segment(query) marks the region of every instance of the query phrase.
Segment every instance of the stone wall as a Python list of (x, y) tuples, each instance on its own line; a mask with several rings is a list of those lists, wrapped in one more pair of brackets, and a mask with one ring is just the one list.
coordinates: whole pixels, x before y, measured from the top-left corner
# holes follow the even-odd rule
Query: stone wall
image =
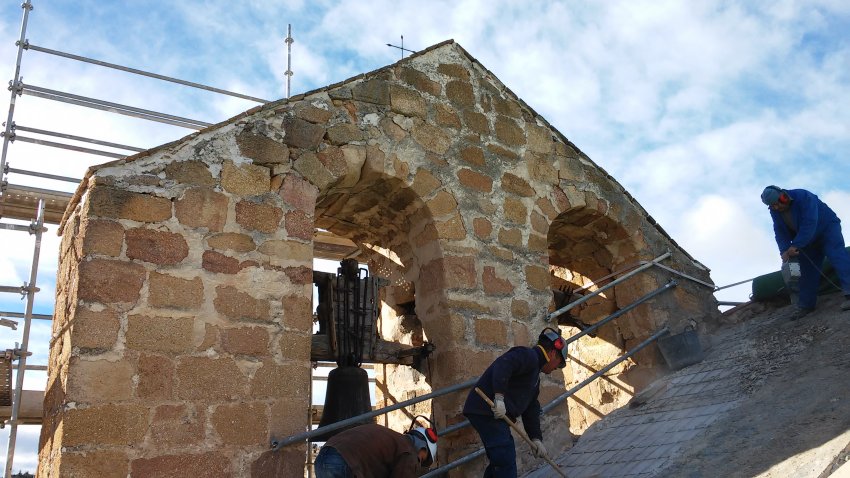
[[(310, 366), (312, 240), (316, 227), (356, 241), (371, 272), (391, 281), (382, 293), (381, 333), (389, 340), (435, 343), (438, 350), (418, 371), (405, 366), (376, 366), (380, 402), (395, 402), (474, 377), (509, 346), (530, 344), (549, 322), (553, 286), (578, 287), (629, 264), (673, 251), (669, 266), (708, 281), (708, 271), (673, 242), (623, 188), (453, 42), (446, 42), (385, 68), (307, 94), (257, 108), (177, 142), (91, 170), (65, 217), (39, 476), (297, 476), (302, 471), (305, 449), (296, 445), (278, 453), (268, 452), (269, 440), (300, 432), (306, 428)], [(676, 326), (686, 320), (710, 321), (716, 308), (709, 290), (687, 284), (638, 308), (571, 348), (572, 366), (543, 380), (541, 399), (545, 403), (667, 323)], [(554, 454), (570, 446), (570, 431), (581, 432), (601, 412), (623, 404), (633, 391), (661, 369), (657, 349), (646, 350), (544, 420), (547, 446)], [(575, 313), (589, 324), (666, 282), (669, 274), (655, 271), (617, 287)], [(432, 416), (439, 428), (463, 420), (460, 411), (466, 393), (457, 393), (391, 416), (385, 423), (400, 431), (416, 412)], [(477, 449), (477, 436), (468, 430), (441, 440), (441, 462)], [(477, 462), (458, 473), (475, 473), (482, 465)]]

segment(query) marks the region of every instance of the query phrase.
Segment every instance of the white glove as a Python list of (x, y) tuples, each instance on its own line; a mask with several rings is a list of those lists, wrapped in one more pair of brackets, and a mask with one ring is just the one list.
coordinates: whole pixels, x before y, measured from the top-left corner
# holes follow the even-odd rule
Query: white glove
[(545, 447), (540, 439), (533, 439), (532, 442), (532, 452), (536, 458), (547, 457), (547, 451)]
[(496, 393), (495, 396), (494, 403), (491, 409), (495, 418), (500, 420), (506, 417), (506, 407), (504, 402), (504, 398), (503, 394)]

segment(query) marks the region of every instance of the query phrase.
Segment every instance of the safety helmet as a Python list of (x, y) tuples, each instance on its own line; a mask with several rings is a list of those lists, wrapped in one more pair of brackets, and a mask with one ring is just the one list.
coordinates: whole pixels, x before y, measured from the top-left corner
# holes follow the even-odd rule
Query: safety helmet
[(537, 342), (545, 347), (548, 346), (557, 351), (561, 357), (561, 362), (558, 368), (564, 368), (567, 360), (567, 344), (561, 335), (560, 331), (549, 327), (546, 327), (540, 334)]
[(415, 449), (418, 450), (423, 448), (427, 450), (428, 455), (422, 463), (422, 466), (429, 467), (433, 464), (437, 451), (437, 443), (438, 437), (436, 431), (432, 428), (417, 426), (408, 431), (408, 433), (413, 439)]

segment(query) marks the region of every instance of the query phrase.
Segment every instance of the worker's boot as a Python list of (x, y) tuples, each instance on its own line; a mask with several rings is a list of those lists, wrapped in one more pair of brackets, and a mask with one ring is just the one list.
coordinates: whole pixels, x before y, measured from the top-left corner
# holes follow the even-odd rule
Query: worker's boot
[(841, 304), (840, 306), (842, 311), (846, 311), (850, 310), (850, 295), (845, 295), (845, 299)]
[(798, 320), (802, 318), (811, 313), (814, 309), (798, 307), (794, 312), (790, 315), (789, 320), (794, 321)]

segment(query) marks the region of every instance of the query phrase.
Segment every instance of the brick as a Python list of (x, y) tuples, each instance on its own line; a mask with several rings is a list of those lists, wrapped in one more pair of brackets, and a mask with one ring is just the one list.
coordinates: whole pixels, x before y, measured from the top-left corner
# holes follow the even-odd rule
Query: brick
[(413, 127), (412, 134), (413, 139), (427, 151), (440, 155), (445, 154), (448, 150), (452, 143), (450, 135), (442, 129), (426, 123), (422, 123)]
[(299, 118), (284, 118), (282, 125), (285, 135), (283, 140), (288, 146), (302, 149), (313, 150), (318, 147), (321, 140), (325, 133), (325, 129), (323, 126), (314, 124)]
[(424, 119), (427, 115), (427, 105), (423, 97), (416, 91), (408, 88), (397, 86), (390, 86), (391, 111), (410, 117), (418, 117)]
[(65, 450), (61, 455), (60, 474), (54, 474), (48, 476), (61, 476), (67, 478), (127, 478), (129, 470), (129, 459), (124, 451), (103, 450), (75, 452)]
[(534, 289), (546, 291), (550, 290), (552, 277), (547, 268), (539, 266), (533, 266), (529, 265), (525, 267), (525, 272), (526, 280), (529, 286)]
[(126, 254), (129, 259), (135, 259), (161, 265), (173, 265), (179, 263), (188, 256), (188, 244), (182, 235), (174, 233), (141, 228), (128, 229), (125, 234), (126, 244)]
[(81, 262), (79, 268), (80, 274), (78, 292), (78, 298), (85, 301), (107, 303), (115, 303), (124, 302), (135, 303), (139, 298), (139, 294), (145, 279), (145, 270), (143, 266), (125, 261), (98, 259)]
[(250, 131), (244, 131), (236, 136), (236, 142), (242, 155), (253, 160), (255, 164), (263, 165), (270, 164), (288, 164), (289, 158), (289, 148), (284, 144), (261, 134), (257, 134)]
[(250, 389), (250, 396), (254, 398), (272, 398), (276, 399), (289, 398), (308, 399), (307, 389), (310, 378), (310, 370), (306, 365), (294, 364), (280, 365), (267, 361), (258, 369), (251, 380)]
[(534, 194), (534, 190), (526, 180), (510, 173), (504, 173), (501, 179), (501, 188), (506, 191), (524, 197), (532, 197)]
[(185, 191), (182, 197), (175, 202), (175, 214), (181, 225), (194, 228), (205, 228), (212, 232), (222, 232), (227, 219), (228, 209), (228, 199), (226, 195), (207, 188), (193, 188)]
[(270, 192), (270, 171), (267, 167), (251, 164), (246, 164), (236, 165), (231, 161), (227, 160), (223, 163), (221, 175), (221, 185), (224, 190), (233, 194), (240, 195), (261, 195)]
[(250, 235), (238, 233), (220, 233), (210, 236), (207, 240), (207, 245), (211, 248), (217, 250), (240, 252), (249, 252), (256, 249), (256, 245)]
[(484, 345), (492, 345), (507, 346), (507, 328), (505, 323), (499, 320), (483, 319), (478, 319), (473, 321), (476, 340), (477, 343)]
[(503, 207), (505, 218), (509, 223), (524, 225), (527, 221), (528, 211), (522, 201), (512, 197), (506, 197), (504, 203)]
[(218, 405), (212, 413), (211, 422), (214, 430), (223, 444), (228, 445), (253, 445), (266, 442), (268, 438), (268, 413), (267, 406), (263, 403), (238, 403), (238, 404)]
[(139, 358), (138, 367), (138, 383), (136, 387), (136, 393), (138, 398), (151, 400), (171, 400), (174, 396), (174, 363), (172, 359), (162, 356), (142, 353)]
[(89, 219), (84, 222), (82, 251), (83, 255), (91, 255), (96, 254), (116, 257), (121, 254), (124, 238), (124, 227), (119, 223), (114, 221), (106, 220)]
[(76, 408), (66, 411), (63, 420), (63, 428), (62, 447), (69, 447), (85, 445), (108, 445), (137, 446), (141, 444), (147, 428), (149, 410), (146, 406), (139, 404), (105, 404), (82, 408)]
[(200, 278), (196, 277), (192, 279), (185, 279), (164, 274), (152, 270), (149, 277), (149, 302), (152, 306), (157, 307), (180, 309), (187, 310), (199, 308), (203, 302), (204, 296), (204, 287)]
[(451, 103), (460, 109), (467, 109), (472, 108), (475, 104), (475, 95), (471, 84), (465, 81), (449, 81), (446, 85), (446, 95)]
[(512, 228), (503, 228), (499, 230), (498, 239), (499, 243), (505, 246), (510, 247), (518, 247), (522, 245), (522, 232), (520, 229)]
[(284, 225), (288, 236), (290, 237), (302, 239), (308, 241), (312, 241), (315, 228), (312, 216), (308, 216), (304, 211), (289, 211), (285, 215)]
[(485, 293), (489, 295), (507, 295), (513, 293), (515, 288), (509, 280), (498, 277), (493, 266), (485, 266), (483, 269), (482, 278), (482, 282)]
[(219, 358), (203, 357), (182, 357), (177, 360), (175, 373), (177, 380), (176, 390), (178, 399), (224, 400), (235, 400), (244, 397), (247, 380), (232, 358), (226, 357)]
[(71, 330), (71, 346), (83, 350), (109, 350), (113, 348), (116, 342), (120, 325), (120, 319), (116, 310), (107, 308), (100, 311), (95, 311), (79, 306), (76, 309)]
[(171, 218), (171, 200), (147, 194), (132, 192), (120, 189), (97, 185), (89, 191), (89, 215), (115, 219), (127, 219), (140, 222), (161, 222)]
[(475, 235), (482, 239), (490, 239), (493, 230), (493, 226), (491, 222), (487, 219), (482, 217), (478, 217), (473, 220), (473, 228)]
[(265, 203), (259, 203), (247, 200), (241, 200), (236, 205), (236, 222), (245, 229), (259, 231), (267, 234), (271, 234), (278, 230), (284, 212), (279, 208), (271, 204)]
[(234, 476), (229, 458), (220, 452), (206, 452), (208, 453), (196, 454), (188, 453), (167, 455), (135, 459), (131, 463), (131, 476), (139, 478), (183, 478), (191, 476), (209, 478), (228, 478)]
[(200, 161), (175, 161), (166, 165), (165, 170), (165, 174), (166, 178), (174, 180), (180, 183), (208, 187), (214, 187), (216, 182), (206, 164)]
[(493, 181), (490, 177), (466, 168), (463, 168), (458, 171), (457, 175), (462, 185), (475, 190), (488, 193), (492, 191)]
[(202, 268), (213, 273), (236, 274), (240, 269), (240, 265), (239, 260), (225, 255), (215, 251), (204, 251), (202, 255)]
[(271, 321), (269, 301), (262, 299), (257, 299), (245, 292), (240, 291), (234, 287), (230, 286), (218, 286), (216, 289), (216, 297), (214, 300), (214, 304), (216, 311), (231, 319), (254, 321)]
[(235, 355), (247, 355), (257, 357), (264, 356), (269, 354), (269, 335), (266, 329), (259, 327), (241, 327), (239, 328), (226, 328), (221, 330), (221, 346), (223, 351)]
[(135, 372), (134, 367), (126, 360), (111, 361), (105, 360), (81, 360), (73, 356), (68, 367), (67, 391), (66, 400), (86, 404), (102, 402), (127, 400), (131, 398), (133, 386), (132, 379)]
[(304, 179), (294, 174), (287, 174), (284, 179), (280, 194), (281, 197), (288, 206), (312, 215), (315, 211), (316, 201), (318, 194), (318, 188)]
[(472, 131), (480, 135), (490, 135), (490, 126), (488, 118), (484, 114), (474, 111), (466, 110), (462, 112), (464, 124)]
[(197, 407), (185, 404), (161, 405), (155, 408), (148, 434), (148, 443), (152, 445), (153, 449), (168, 451), (178, 446), (195, 445), (201, 444), (205, 440), (206, 417), (204, 407)]
[(193, 337), (193, 319), (189, 317), (174, 318), (166, 317), (152, 317), (141, 315), (129, 315), (125, 340), (127, 348), (134, 350), (169, 353), (183, 353), (192, 349)]

